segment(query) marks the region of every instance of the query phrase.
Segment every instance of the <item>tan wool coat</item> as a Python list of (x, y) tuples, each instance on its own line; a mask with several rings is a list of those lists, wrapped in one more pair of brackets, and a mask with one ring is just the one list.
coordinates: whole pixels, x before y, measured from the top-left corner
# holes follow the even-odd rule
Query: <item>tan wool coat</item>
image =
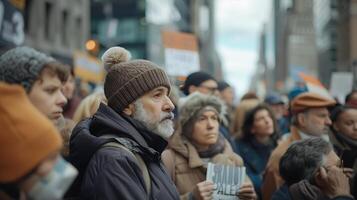
[[(184, 137), (179, 133), (175, 133), (169, 145), (169, 149), (165, 150), (162, 155), (162, 159), (170, 174), (177, 188), (180, 195), (180, 199), (189, 199), (190, 194), (198, 183), (203, 181), (206, 179), (206, 175), (207, 167), (203, 160), (200, 157), (195, 147)], [(227, 165), (236, 166), (243, 166), (243, 162), (240, 156), (234, 153), (229, 143), (225, 140), (225, 148), (223, 153), (218, 154), (211, 158), (210, 162)]]

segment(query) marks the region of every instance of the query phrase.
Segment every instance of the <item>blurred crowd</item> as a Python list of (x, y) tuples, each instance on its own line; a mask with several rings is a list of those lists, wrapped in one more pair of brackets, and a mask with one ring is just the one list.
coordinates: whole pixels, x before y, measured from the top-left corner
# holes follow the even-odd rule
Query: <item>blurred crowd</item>
[(51, 57), (30, 47), (16, 47), (0, 56), (0, 199), (38, 199), (42, 200), (63, 199), (176, 199), (199, 200), (212, 199), (217, 185), (206, 179), (208, 163), (245, 167), (247, 175), (236, 196), (242, 200), (290, 200), (330, 199), (348, 200), (357, 198), (357, 179), (355, 173), (357, 169), (357, 89), (346, 95), (345, 102), (338, 102), (333, 98), (310, 91), (304, 86), (296, 86), (288, 94), (270, 93), (263, 98), (251, 91), (242, 96), (239, 103), (235, 103), (234, 88), (223, 80), (218, 81), (208, 73), (201, 71), (191, 73), (179, 87), (172, 84), (164, 69), (149, 60), (131, 59), (130, 52), (121, 47), (112, 47), (103, 54), (102, 63), (106, 72), (104, 84), (90, 91), (85, 84), (79, 86), (73, 67), (63, 64)]

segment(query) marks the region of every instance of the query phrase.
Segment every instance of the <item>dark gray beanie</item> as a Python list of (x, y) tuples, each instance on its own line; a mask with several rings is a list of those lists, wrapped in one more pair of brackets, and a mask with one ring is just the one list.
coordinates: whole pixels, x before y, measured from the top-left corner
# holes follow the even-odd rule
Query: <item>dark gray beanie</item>
[(21, 84), (25, 89), (28, 93), (30, 91), (34, 82), (38, 79), (41, 72), (45, 64), (56, 61), (55, 59), (43, 53), (39, 52), (32, 48), (28, 47), (16, 47), (4, 53), (0, 58), (0, 80), (12, 84)]

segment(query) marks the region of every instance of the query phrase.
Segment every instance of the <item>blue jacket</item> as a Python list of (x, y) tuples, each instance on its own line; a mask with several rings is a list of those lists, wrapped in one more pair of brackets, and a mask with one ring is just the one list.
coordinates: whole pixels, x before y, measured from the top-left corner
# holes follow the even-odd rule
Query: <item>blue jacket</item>
[(290, 195), (288, 186), (285, 184), (281, 186), (278, 190), (274, 192), (272, 197), (271, 200), (291, 200), (291, 196)]
[(252, 181), (258, 196), (261, 196), (261, 187), (263, 179), (263, 174), (267, 163), (271, 153), (274, 148), (274, 145), (265, 145), (261, 144), (254, 139), (250, 140), (243, 139), (235, 140), (235, 145), (233, 145), (234, 151), (242, 157), (247, 171), (247, 175), (249, 176)]

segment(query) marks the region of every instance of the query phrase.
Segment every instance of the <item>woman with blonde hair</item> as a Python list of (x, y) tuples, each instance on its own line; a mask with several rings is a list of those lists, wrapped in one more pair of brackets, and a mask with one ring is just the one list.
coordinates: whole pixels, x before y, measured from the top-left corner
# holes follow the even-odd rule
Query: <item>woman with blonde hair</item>
[(106, 104), (106, 99), (104, 94), (103, 91), (98, 91), (89, 95), (83, 99), (77, 108), (74, 114), (73, 119), (74, 122), (77, 123), (84, 119), (92, 116), (97, 110), (101, 102)]

